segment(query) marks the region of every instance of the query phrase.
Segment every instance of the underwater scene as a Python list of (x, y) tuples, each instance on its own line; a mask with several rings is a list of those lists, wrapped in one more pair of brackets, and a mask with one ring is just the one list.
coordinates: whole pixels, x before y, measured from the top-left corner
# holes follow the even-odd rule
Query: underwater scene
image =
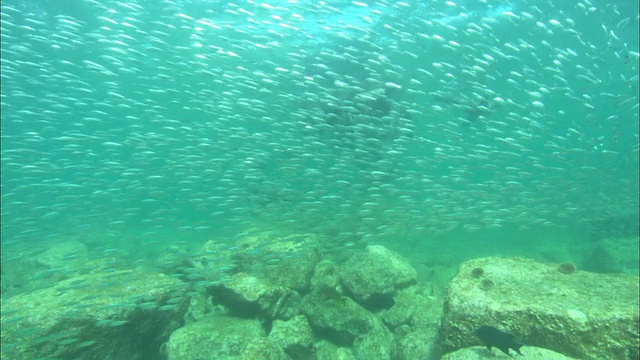
[(637, 360), (639, 356), (638, 105), (638, 2), (629, 0), (321, 0), (4, 0), (0, 3), (1, 47), (1, 359), (6, 360), (58, 359), (207, 360), (211, 359), (340, 360), (530, 359)]

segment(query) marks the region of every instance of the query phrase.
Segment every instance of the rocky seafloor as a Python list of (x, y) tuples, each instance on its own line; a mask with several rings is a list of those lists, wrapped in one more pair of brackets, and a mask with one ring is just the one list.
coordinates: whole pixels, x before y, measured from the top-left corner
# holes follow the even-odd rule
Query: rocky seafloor
[[(207, 242), (195, 256), (172, 246), (158, 256), (153, 266), (143, 263), (127, 269), (119, 263), (117, 256), (91, 260), (85, 245), (78, 242), (61, 243), (27, 260), (21, 259), (3, 263), (2, 359), (161, 359), (176, 360), (217, 359), (395, 359), (404, 360), (509, 358), (497, 349), (488, 350), (474, 332), (479, 326), (490, 325), (516, 336), (523, 344), (522, 359), (638, 359), (638, 276), (626, 274), (598, 274), (577, 269), (571, 264), (544, 263), (525, 258), (491, 257), (472, 259), (461, 264), (445, 289), (428, 282), (419, 282), (416, 270), (400, 255), (380, 245), (370, 245), (339, 261), (323, 253), (312, 234), (296, 234), (282, 237), (247, 237), (230, 248), (214, 241)], [(20, 283), (24, 288), (10, 297), (4, 294)]]

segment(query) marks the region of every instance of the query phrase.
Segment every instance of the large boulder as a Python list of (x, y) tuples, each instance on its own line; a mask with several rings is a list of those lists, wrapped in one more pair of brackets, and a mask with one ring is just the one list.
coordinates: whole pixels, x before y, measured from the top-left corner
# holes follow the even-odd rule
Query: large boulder
[(299, 360), (315, 359), (315, 353), (313, 347), (313, 332), (305, 316), (299, 315), (287, 321), (277, 320), (273, 322), (272, 328), (268, 338), (272, 343), (276, 344), (286, 351), (289, 356), (295, 360)]
[(20, 294), (2, 301), (2, 359), (62, 358), (67, 359), (139, 359), (158, 358), (160, 345), (168, 339), (171, 332), (181, 325), (188, 305), (184, 284), (179, 280), (160, 274), (129, 270), (118, 270), (110, 272), (99, 272), (76, 276), (59, 282), (55, 286), (25, 294)]
[(239, 273), (232, 276), (228, 282), (216, 286), (212, 288), (214, 301), (227, 307), (232, 315), (243, 317), (265, 317), (271, 319), (286, 319), (290, 318), (298, 313), (297, 308), (300, 296), (294, 291), (281, 286), (276, 286), (264, 280), (245, 273)]
[(3, 256), (1, 269), (2, 273), (2, 294), (4, 298), (23, 292), (35, 291), (46, 287), (79, 274), (95, 270), (89, 260), (87, 245), (77, 241), (64, 241), (66, 242), (39, 244), (29, 247), (11, 248), (5, 248), (4, 253), (12, 256)]
[[(229, 245), (213, 240), (209, 240), (201, 247), (195, 256), (187, 260), (190, 266), (184, 267), (181, 272), (186, 272), (186, 279), (192, 281), (200, 279), (205, 279), (208, 285), (223, 283), (229, 280), (231, 275), (238, 272), (237, 266), (231, 257), (232, 253), (229, 249)], [(164, 263), (163, 268), (174, 266), (181, 261), (181, 255), (179, 252), (174, 254), (162, 254), (159, 260)]]
[[(503, 353), (498, 350), (489, 351), (486, 347), (474, 346), (476, 347), (464, 348), (447, 354), (442, 357), (441, 360), (476, 360), (513, 359), (514, 357)], [(532, 347), (522, 348), (523, 355), (518, 355), (517, 359), (522, 360), (574, 360), (574, 359), (547, 349)]]
[(254, 235), (246, 236), (238, 241), (232, 254), (232, 259), (237, 266), (238, 271), (248, 273), (257, 277), (266, 279), (273, 284), (285, 287), (302, 292), (307, 291), (315, 266), (320, 259), (320, 254), (317, 248), (320, 242), (316, 235), (306, 233), (298, 234), (281, 235), (277, 233), (267, 232), (261, 232)]
[(317, 360), (356, 360), (350, 348), (340, 347), (327, 340), (320, 340), (316, 342), (314, 347), (316, 352)]
[(437, 338), (440, 326), (440, 321), (442, 314), (442, 301), (428, 295), (428, 289), (420, 285), (416, 285), (399, 291), (394, 297), (395, 303), (391, 308), (380, 313), (380, 317), (388, 328), (393, 331), (397, 341), (398, 354), (396, 358), (401, 360), (424, 359), (431, 359), (436, 352)]
[(50, 268), (56, 268), (74, 271), (76, 271), (84, 265), (88, 259), (88, 249), (86, 245), (77, 241), (67, 241), (52, 245), (49, 249), (35, 257), (38, 262)]
[(397, 344), (398, 350), (398, 354), (397, 359), (403, 360), (424, 359), (433, 359), (434, 345), (436, 343), (437, 329), (433, 331), (425, 331), (423, 330), (409, 331), (404, 335), (398, 338)]
[(356, 338), (367, 333), (373, 329), (376, 319), (374, 315), (369, 312), (351, 299), (338, 293), (328, 294), (317, 293), (309, 295), (304, 299), (304, 306), (300, 307), (304, 314), (308, 319), (315, 332), (319, 337), (328, 339), (340, 346), (351, 346)]
[(392, 298), (395, 292), (417, 282), (417, 272), (398, 254), (378, 245), (369, 245), (365, 251), (354, 255), (343, 264), (340, 275), (343, 286), (348, 294), (364, 306), (371, 309), (389, 308), (393, 303)]
[(256, 358), (265, 359), (289, 359), (283, 350), (274, 344), (267, 341), (265, 332), (258, 320), (250, 319), (243, 319), (221, 316), (212, 313), (200, 320), (177, 330), (172, 335), (165, 349), (168, 360), (226, 359), (227, 360)]
[(482, 343), (474, 334), (477, 328), (484, 325), (494, 326), (521, 339), (525, 344), (553, 350), (566, 355), (582, 359), (638, 359), (638, 344), (637, 330), (639, 325), (638, 302), (638, 277), (627, 275), (606, 275), (580, 271), (570, 264), (548, 264), (520, 258), (502, 258), (492, 257), (472, 260), (462, 264), (456, 277), (451, 281), (445, 304), (442, 332), (444, 339), (444, 350), (450, 351)]
[(311, 279), (311, 288), (314, 290), (322, 290), (329, 289), (336, 290), (340, 284), (339, 270), (340, 270), (339, 266), (330, 260), (324, 259), (317, 263), (314, 269), (313, 275)]
[(375, 318), (373, 322), (373, 328), (368, 332), (356, 338), (353, 345), (353, 352), (357, 359), (397, 359), (397, 351), (395, 339), (393, 335), (382, 323), (379, 319)]
[(638, 275), (639, 271), (638, 238), (637, 233), (635, 236), (606, 238), (601, 239), (593, 243), (581, 262), (581, 267), (585, 270), (600, 273), (626, 273), (632, 275)]

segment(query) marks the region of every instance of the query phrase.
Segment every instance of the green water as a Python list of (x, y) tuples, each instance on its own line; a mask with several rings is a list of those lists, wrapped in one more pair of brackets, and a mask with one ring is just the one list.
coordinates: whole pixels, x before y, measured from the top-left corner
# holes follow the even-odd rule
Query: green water
[(111, 259), (113, 268), (161, 269), (158, 258), (171, 251), (193, 256), (208, 239), (223, 244), (224, 251), (234, 252), (236, 241), (257, 234), (313, 234), (323, 252), (341, 261), (370, 244), (381, 244), (401, 254), (418, 270), (419, 278), (444, 288), (462, 261), (483, 256), (522, 256), (546, 262), (570, 262), (587, 271), (638, 274), (638, 5), (629, 1), (494, 1), (321, 2), (128, 1), (14, 1), (2, 1), (2, 298), (38, 289), (90, 265), (74, 262), (73, 251), (62, 270), (48, 263), (30, 270), (29, 262), (58, 244), (78, 242), (87, 246), (88, 259)]

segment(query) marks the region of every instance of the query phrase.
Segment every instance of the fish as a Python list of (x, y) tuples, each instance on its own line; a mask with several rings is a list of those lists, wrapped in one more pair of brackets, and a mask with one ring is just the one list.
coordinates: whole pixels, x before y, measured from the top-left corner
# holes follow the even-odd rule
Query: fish
[[(278, 2), (278, 8), (262, 2), (243, 2), (242, 9), (207, 1), (166, 2), (81, 0), (76, 12), (44, 2), (5, 1), (0, 8), (2, 52), (2, 243), (11, 259), (44, 239), (93, 238), (106, 257), (116, 256), (98, 238), (130, 238), (129, 229), (137, 228), (136, 243), (143, 247), (138, 261), (147, 262), (146, 250), (159, 242), (176, 246), (174, 230), (190, 243), (219, 237), (218, 228), (233, 237), (257, 225), (328, 236), (323, 246), (341, 253), (362, 242), (399, 237), (459, 239), (452, 229), (472, 233), (502, 229), (565, 228), (568, 224), (637, 211), (636, 161), (638, 152), (637, 112), (637, 41), (631, 28), (632, 2), (620, 2), (615, 6), (591, 6), (587, 0), (563, 12), (549, 2), (518, 1), (516, 6), (479, 1), (470, 9), (463, 2), (447, 1), (436, 7), (414, 1), (394, 2)], [(218, 281), (189, 273), (190, 281)], [(113, 274), (115, 263), (102, 270)]]
[(514, 336), (491, 326), (482, 326), (476, 330), (476, 334), (490, 352), (492, 347), (496, 347), (506, 354), (510, 356), (509, 349), (515, 350), (518, 354), (523, 355), (520, 351), (520, 347), (524, 345), (517, 342)]

